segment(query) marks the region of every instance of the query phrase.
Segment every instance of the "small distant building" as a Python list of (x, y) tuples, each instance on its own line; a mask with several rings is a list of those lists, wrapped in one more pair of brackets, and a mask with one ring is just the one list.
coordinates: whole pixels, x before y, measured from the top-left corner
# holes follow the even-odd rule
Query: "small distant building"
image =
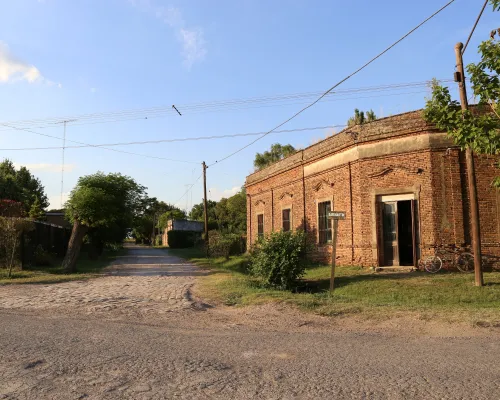
[(70, 222), (65, 218), (65, 214), (64, 211), (48, 211), (50, 212), (46, 212), (46, 222), (49, 224), (60, 226), (66, 228), (72, 228), (72, 226)]
[(198, 232), (201, 234), (204, 230), (204, 223), (199, 221), (193, 221), (187, 220), (176, 219), (167, 221), (167, 226), (164, 231), (162, 235), (162, 242), (164, 246), (168, 246), (168, 232), (172, 230), (187, 231), (194, 232)]

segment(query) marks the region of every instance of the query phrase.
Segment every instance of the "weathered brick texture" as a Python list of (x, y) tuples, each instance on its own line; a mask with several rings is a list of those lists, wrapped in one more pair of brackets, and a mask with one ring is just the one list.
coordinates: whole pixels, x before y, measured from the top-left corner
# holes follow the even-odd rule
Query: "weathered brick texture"
[[(470, 245), (470, 209), (467, 191), (465, 156), (446, 136), (424, 121), (420, 110), (374, 121), (366, 125), (352, 127), (247, 177), (247, 240), (250, 247), (257, 237), (257, 214), (263, 214), (265, 233), (282, 229), (282, 209), (291, 207), (293, 229), (305, 229), (310, 239), (318, 244), (318, 202), (331, 200), (335, 210), (346, 211), (346, 221), (339, 221), (338, 249), (339, 263), (346, 265), (383, 266), (382, 223), (378, 209), (381, 196), (405, 194), (412, 195), (415, 201), (417, 256), (424, 256), (433, 253), (432, 246), (442, 244)], [(490, 185), (499, 171), (495, 166), (499, 157), (476, 157), (476, 168), (483, 251), (487, 254), (500, 256), (500, 193)], [(317, 245), (315, 256), (325, 260), (330, 257), (330, 246)]]

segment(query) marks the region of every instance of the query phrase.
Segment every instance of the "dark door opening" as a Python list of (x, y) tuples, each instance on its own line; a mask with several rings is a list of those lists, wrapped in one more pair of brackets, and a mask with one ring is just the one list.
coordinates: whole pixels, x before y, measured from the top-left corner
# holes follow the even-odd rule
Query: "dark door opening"
[(404, 266), (412, 266), (414, 263), (413, 258), (413, 231), (412, 204), (411, 200), (397, 201), (398, 219), (398, 236), (399, 258), (399, 265)]
[(416, 262), (416, 228), (415, 205), (414, 200), (401, 200), (399, 201), (390, 201), (382, 203), (383, 247), (383, 265), (388, 266), (413, 266)]

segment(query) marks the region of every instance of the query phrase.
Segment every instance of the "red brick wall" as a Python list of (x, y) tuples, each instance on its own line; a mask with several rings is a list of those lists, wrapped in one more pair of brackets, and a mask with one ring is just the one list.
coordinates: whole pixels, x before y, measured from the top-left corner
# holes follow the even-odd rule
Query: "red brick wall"
[[(375, 201), (377, 195), (403, 193), (414, 193), (418, 215), (418, 241), (422, 256), (432, 253), (431, 244), (470, 244), (470, 211), (467, 190), (465, 159), (459, 149), (445, 144), (412, 152), (401, 151), (396, 154), (364, 158), (344, 163), (304, 178), (304, 168), (319, 160), (310, 156), (301, 162), (310, 150), (306, 149), (285, 164), (261, 171), (247, 178), (248, 241), (250, 246), (257, 238), (257, 213), (264, 213), (266, 233), (282, 229), (281, 212), (283, 206), (292, 205), (292, 224), (295, 229), (305, 227), (311, 239), (317, 244), (317, 201), (332, 199), (335, 210), (346, 211), (346, 220), (339, 222), (339, 229), (337, 254), (341, 265), (360, 265), (367, 266), (380, 265), (380, 247), (377, 242), (376, 206)], [(494, 165), (498, 158), (481, 157), (476, 159), (476, 167), (483, 247), (483, 251), (489, 254), (500, 256), (500, 193), (491, 186), (492, 179), (500, 172)], [(327, 261), (330, 256), (330, 246), (317, 247), (316, 257)], [(351, 139), (351, 147), (345, 137), (336, 141), (342, 143), (344, 151), (356, 145)], [(327, 153), (323, 144), (319, 158), (330, 156), (334, 151)], [(377, 142), (393, 140), (394, 135), (383, 139), (376, 137)]]

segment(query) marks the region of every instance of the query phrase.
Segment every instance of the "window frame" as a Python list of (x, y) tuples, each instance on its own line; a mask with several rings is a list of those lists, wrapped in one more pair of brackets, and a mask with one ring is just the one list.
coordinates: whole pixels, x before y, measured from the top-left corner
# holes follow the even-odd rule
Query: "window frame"
[[(317, 240), (318, 246), (326, 246), (332, 243), (333, 234), (332, 223), (330, 218), (326, 217), (327, 223), (328, 228), (324, 230), (320, 229), (321, 224), (320, 219), (320, 205), (324, 203), (330, 203), (330, 211), (334, 210), (334, 204), (333, 197), (328, 197), (330, 198), (325, 198), (317, 199), (316, 202), (317, 226)], [(322, 241), (322, 232), (326, 232), (326, 241)]]
[[(290, 205), (286, 206), (282, 206), (281, 211), (281, 230), (284, 232), (292, 232), (293, 230), (293, 221), (292, 206)], [(285, 222), (283, 213), (286, 211), (290, 212), (289, 213), (289, 217), (288, 221), (289, 225), (289, 229), (287, 230), (284, 229), (284, 222)]]
[[(264, 213), (258, 213), (256, 214), (257, 220), (257, 238), (260, 238), (264, 236), (265, 232), (265, 220)], [(261, 217), (262, 215), (262, 224), (259, 223), (259, 217)], [(262, 234), (260, 231), (260, 226), (262, 226)]]

